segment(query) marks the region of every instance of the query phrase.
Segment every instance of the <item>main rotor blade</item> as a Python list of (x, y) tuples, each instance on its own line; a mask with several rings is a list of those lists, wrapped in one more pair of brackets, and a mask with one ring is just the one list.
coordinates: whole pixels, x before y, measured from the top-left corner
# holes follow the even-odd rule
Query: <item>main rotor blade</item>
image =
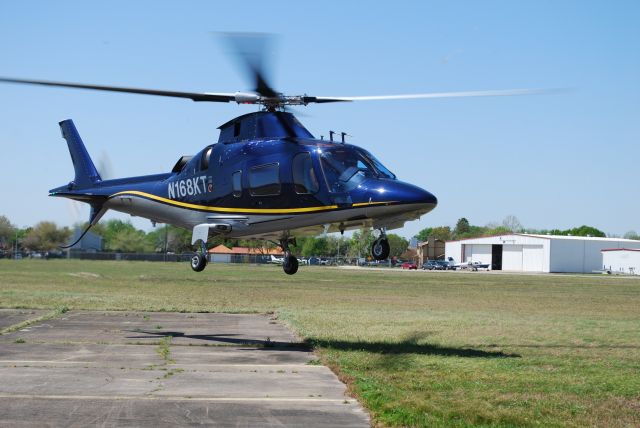
[(511, 90), (498, 90), (478, 91), (456, 92), (430, 93), (414, 94), (392, 95), (368, 96), (342, 97), (306, 97), (309, 103), (318, 102), (316, 103), (339, 102), (359, 101), (382, 100), (397, 100), (416, 99), (439, 98), (474, 97), (509, 96), (513, 96), (539, 94), (555, 92), (561, 91), (561, 89), (554, 89), (550, 90), (542, 89), (513, 89)]
[(268, 64), (270, 49), (273, 43), (273, 35), (261, 33), (219, 33), (224, 39), (237, 59), (239, 66), (245, 70), (254, 84), (254, 91), (266, 98), (276, 98), (279, 94), (268, 82)]
[(124, 87), (84, 84), (65, 82), (60, 82), (44, 80), (32, 80), (0, 77), (0, 82), (23, 84), (28, 84), (61, 87), (117, 92), (140, 94), (173, 97), (190, 99), (194, 101), (223, 102), (227, 102), (236, 101), (236, 94), (228, 93), (198, 93), (171, 91), (148, 89)]

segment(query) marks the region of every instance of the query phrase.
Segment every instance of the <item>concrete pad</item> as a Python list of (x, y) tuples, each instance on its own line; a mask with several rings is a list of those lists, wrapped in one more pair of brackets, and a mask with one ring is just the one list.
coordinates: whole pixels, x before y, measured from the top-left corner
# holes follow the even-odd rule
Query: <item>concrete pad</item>
[(46, 426), (87, 427), (85, 426), (172, 427), (206, 425), (226, 428), (237, 427), (340, 427), (353, 428), (368, 427), (365, 416), (361, 410), (351, 405), (317, 402), (310, 404), (306, 402), (207, 402), (188, 400), (162, 400), (96, 399), (90, 398), (74, 401), (52, 398), (27, 398), (10, 402), (5, 399), (0, 399), (0, 425), (15, 427), (33, 426), (35, 421), (40, 421), (39, 425), (45, 425), (42, 421), (46, 418)]
[[(5, 367), (75, 367), (100, 368), (118, 368), (122, 367), (142, 369), (154, 365), (160, 365), (165, 363), (154, 346), (101, 345), (89, 344), (53, 344), (31, 343), (13, 343), (3, 343), (0, 347), (0, 368)], [(12, 334), (22, 340), (25, 335), (19, 331)]]
[(345, 387), (328, 368), (308, 363), (316, 357), (297, 341), (292, 333), (268, 315), (248, 315), (113, 312), (73, 312), (0, 337), (0, 426), (62, 425), (69, 426), (103, 425), (116, 426), (180, 426), (202, 424), (221, 426), (336, 426), (369, 427), (369, 418), (356, 401), (345, 395)]
[(11, 326), (16, 325), (28, 320), (37, 318), (45, 314), (50, 311), (43, 310), (23, 309), (0, 309), (0, 330), (4, 329)]
[(100, 343), (143, 344), (153, 344), (168, 336), (172, 336), (172, 343), (179, 344), (206, 345), (263, 345), (267, 340), (276, 345), (298, 343), (295, 337), (290, 331), (267, 315), (174, 313), (106, 312), (78, 312), (74, 311), (36, 326), (31, 326), (20, 335), (29, 342), (58, 343), (95, 343), (98, 339)]
[[(158, 353), (157, 346), (113, 344), (109, 345), (98, 344), (72, 343), (64, 344), (56, 343), (45, 346), (41, 343), (15, 343), (15, 338), (23, 339), (26, 335), (20, 332), (16, 332), (11, 335), (12, 341), (0, 345), (0, 366), (28, 365), (32, 367), (53, 365), (61, 367), (77, 366), (84, 367), (113, 367), (146, 368), (152, 365), (160, 365), (165, 363)], [(248, 365), (271, 366), (304, 365), (315, 358), (309, 351), (293, 348), (273, 348), (218, 346), (170, 346), (171, 358), (177, 362), (170, 365), (182, 369), (193, 367), (204, 370), (223, 365), (240, 366)]]

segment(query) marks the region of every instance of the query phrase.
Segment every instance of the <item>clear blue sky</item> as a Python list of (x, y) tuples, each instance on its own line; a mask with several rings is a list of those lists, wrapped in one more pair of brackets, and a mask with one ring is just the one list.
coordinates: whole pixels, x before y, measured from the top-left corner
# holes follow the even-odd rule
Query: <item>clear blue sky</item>
[[(274, 62), (273, 84), (284, 93), (329, 96), (347, 96), (521, 88), (576, 88), (567, 94), (514, 97), (368, 102), (307, 107), (301, 120), (317, 137), (331, 129), (355, 135), (351, 141), (370, 150), (401, 178), (431, 191), (440, 199), (437, 209), (399, 232), (407, 238), (426, 226), (452, 225), (462, 216), (479, 225), (502, 220), (507, 214), (515, 214), (526, 228), (567, 228), (587, 223), (614, 235), (640, 229), (639, 165), (640, 153), (640, 1), (604, 1), (328, 2), (156, 2), (20, 2), (0, 4), (0, 75), (192, 91), (232, 92), (250, 88), (212, 32), (239, 31), (278, 33), (279, 45)], [(67, 226), (78, 220), (67, 201), (48, 197), (46, 192), (73, 179), (73, 167), (56, 122), (72, 117), (94, 159), (107, 155), (117, 177), (168, 171), (181, 154), (191, 154), (217, 139), (219, 125), (253, 107), (197, 103), (187, 100), (0, 84), (0, 145), (2, 152), (0, 212), (22, 227), (47, 219)], [(134, 218), (136, 226), (149, 229), (149, 222)], [(79, 214), (82, 221), (88, 216), (86, 209)]]

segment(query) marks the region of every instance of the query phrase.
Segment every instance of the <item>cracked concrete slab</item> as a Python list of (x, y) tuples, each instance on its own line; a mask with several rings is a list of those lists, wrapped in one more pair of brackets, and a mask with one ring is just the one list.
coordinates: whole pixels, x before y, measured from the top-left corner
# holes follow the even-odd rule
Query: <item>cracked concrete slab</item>
[(0, 309), (0, 331), (11, 326), (19, 324), (23, 322), (31, 319), (35, 319), (49, 312), (45, 310), (25, 309)]
[(292, 332), (267, 315), (182, 313), (98, 312), (72, 312), (64, 313), (61, 317), (32, 326), (21, 335), (30, 342), (63, 343), (90, 343), (151, 344), (156, 343), (164, 337), (171, 336), (173, 344), (210, 345), (263, 345), (266, 340), (275, 344), (290, 344), (298, 342)]
[(320, 402), (205, 402), (189, 400), (165, 400), (87, 399), (80, 402), (53, 398), (31, 398), (13, 402), (10, 415), (3, 411), (4, 404), (0, 400), (0, 413), (5, 415), (0, 424), (13, 427), (32, 426), (34, 421), (43, 419), (45, 414), (50, 426), (84, 427), (89, 426), (135, 426), (172, 427), (206, 425), (226, 428), (237, 427), (298, 427), (302, 426), (355, 427), (368, 426), (362, 413), (351, 406)]
[(16, 426), (27, 425), (84, 426), (90, 424), (117, 426), (181, 426), (199, 424), (222, 426), (369, 426), (368, 416), (357, 402), (345, 394), (345, 387), (329, 369), (315, 364), (316, 356), (297, 341), (293, 333), (268, 315), (244, 315), (81, 311), (65, 313), (61, 316), (0, 337), (0, 425)]

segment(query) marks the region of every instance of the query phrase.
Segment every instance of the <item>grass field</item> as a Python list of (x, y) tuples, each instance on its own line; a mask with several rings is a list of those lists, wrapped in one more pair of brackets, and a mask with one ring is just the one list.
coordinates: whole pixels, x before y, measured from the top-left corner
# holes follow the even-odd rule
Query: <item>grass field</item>
[(277, 266), (211, 265), (201, 274), (191, 272), (187, 264), (119, 262), (0, 260), (0, 307), (92, 309), (170, 311), (274, 312), (314, 346), (324, 362), (337, 372), (372, 415), (376, 424), (391, 426), (640, 426), (640, 279), (602, 276), (514, 275), (481, 273), (372, 271), (303, 266), (294, 277), (285, 276)]

